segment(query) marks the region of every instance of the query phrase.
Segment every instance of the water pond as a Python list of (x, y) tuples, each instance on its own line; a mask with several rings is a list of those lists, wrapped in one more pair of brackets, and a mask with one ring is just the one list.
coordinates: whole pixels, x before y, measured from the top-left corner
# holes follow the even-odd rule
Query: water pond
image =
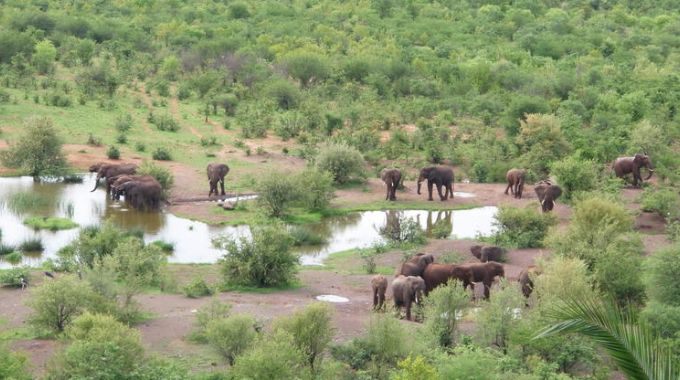
[[(212, 239), (226, 234), (234, 236), (249, 236), (250, 232), (248, 226), (216, 226), (181, 218), (167, 212), (140, 212), (127, 207), (125, 203), (110, 201), (103, 190), (90, 192), (94, 185), (94, 176), (87, 174), (82, 183), (67, 184), (59, 183), (36, 183), (29, 177), (0, 178), (0, 227), (2, 244), (16, 246), (29, 239), (40, 238), (44, 247), (42, 254), (25, 255), (23, 264), (36, 265), (48, 258), (54, 258), (58, 250), (78, 236), (79, 228), (54, 232), (46, 230), (37, 231), (23, 224), (25, 218), (33, 215), (62, 217), (71, 219), (81, 227), (101, 224), (105, 219), (122, 228), (143, 230), (145, 241), (163, 240), (174, 244), (175, 249), (168, 261), (176, 263), (214, 263), (224, 253), (212, 246)], [(329, 254), (349, 249), (366, 247), (384, 240), (378, 233), (381, 227), (398, 219), (399, 214), (416, 220), (428, 234), (437, 221), (451, 227), (449, 237), (468, 238), (492, 233), (494, 229), (492, 225), (497, 208), (493, 207), (483, 207), (457, 211), (380, 211), (360, 212), (338, 217), (327, 218), (322, 222), (308, 227), (326, 239), (327, 244), (298, 248), (302, 263), (306, 265), (320, 265)], [(0, 268), (10, 267), (9, 263), (0, 261)], [(34, 205), (27, 211), (26, 202)]]

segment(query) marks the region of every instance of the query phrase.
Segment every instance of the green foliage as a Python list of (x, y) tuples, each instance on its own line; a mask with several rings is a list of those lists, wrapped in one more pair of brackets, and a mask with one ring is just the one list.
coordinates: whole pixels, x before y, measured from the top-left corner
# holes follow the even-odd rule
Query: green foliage
[(303, 87), (309, 86), (311, 83), (323, 81), (328, 76), (330, 71), (329, 66), (323, 57), (314, 54), (304, 53), (293, 53), (286, 57), (284, 61), (285, 68), (290, 76), (298, 80)]
[(35, 45), (35, 51), (33, 55), (33, 62), (37, 71), (41, 74), (45, 74), (51, 72), (53, 69), (53, 64), (55, 60), (57, 55), (57, 51), (54, 45), (51, 41), (47, 40), (43, 40)]
[(105, 311), (108, 306), (92, 289), (88, 284), (68, 275), (62, 275), (32, 290), (28, 305), (33, 310), (28, 320), (30, 325), (36, 328), (56, 333), (62, 332), (79, 315), (87, 311)]
[(206, 330), (209, 323), (213, 321), (227, 318), (230, 315), (231, 305), (220, 301), (218, 298), (214, 297), (209, 302), (200, 308), (198, 310), (196, 314), (196, 329), (192, 332), (191, 337), (194, 340), (200, 342), (207, 342)]
[(313, 211), (319, 211), (324, 210), (329, 207), (330, 202), (334, 196), (333, 179), (331, 173), (314, 168), (308, 168), (294, 176), (295, 180), (298, 184), (298, 188), (301, 192), (301, 203), (306, 210)]
[(287, 110), (296, 108), (299, 102), (300, 94), (296, 86), (288, 81), (284, 80), (279, 80), (271, 83), (268, 87), (267, 91), (269, 98), (271, 98), (280, 109)]
[(523, 163), (523, 167), (529, 169), (535, 173), (547, 174), (551, 162), (558, 160), (568, 154), (571, 149), (570, 145), (562, 132), (559, 119), (551, 115), (530, 114), (526, 116), (526, 121), (521, 121), (520, 133), (517, 137), (517, 143), (520, 147), (522, 154), (521, 159)]
[[(174, 179), (173, 175), (170, 170), (155, 163), (151, 161), (143, 161), (136, 172), (141, 175), (149, 175), (155, 178), (160, 184), (163, 191), (166, 195), (172, 187), (174, 183)], [(159, 158), (154, 157), (155, 160)]]
[(478, 329), (478, 338), (483, 345), (497, 347), (505, 352), (507, 351), (508, 341), (512, 329), (516, 326), (521, 315), (521, 311), (524, 305), (524, 298), (519, 289), (515, 284), (511, 284), (504, 280), (501, 280), (500, 289), (494, 291), (489, 303), (482, 308), (477, 316), (477, 322), (485, 328)]
[(29, 217), (23, 221), (24, 224), (37, 230), (42, 229), (46, 229), (52, 231), (71, 229), (79, 226), (78, 224), (66, 218), (52, 217)]
[(265, 225), (251, 227), (252, 239), (240, 238), (224, 238), (215, 242), (226, 252), (220, 263), (225, 283), (229, 285), (264, 287), (273, 287), (287, 285), (293, 281), (297, 269), (298, 257), (290, 251), (292, 240), (286, 229), (276, 225)]
[(424, 357), (419, 355), (414, 358), (410, 356), (401, 361), (397, 364), (399, 371), (395, 373), (392, 377), (393, 380), (426, 380), (438, 378), (437, 370), (430, 364), (426, 361)]
[(120, 159), (120, 151), (116, 146), (112, 145), (107, 149), (106, 155), (107, 154), (108, 159), (113, 159), (115, 160)]
[(498, 229), (494, 237), (495, 241), (498, 245), (522, 248), (533, 248), (543, 246), (543, 240), (547, 234), (549, 228), (556, 223), (556, 217), (549, 213), (542, 213), (534, 207), (517, 208), (509, 206), (501, 206), (496, 216), (496, 220), (494, 224)]
[(53, 125), (51, 120), (44, 118), (39, 119), (31, 119), (23, 128), (23, 132), (19, 139), (6, 150), (0, 153), (0, 159), (3, 164), (11, 168), (16, 168), (21, 170), (34, 177), (47, 176), (58, 176), (64, 173), (67, 166), (66, 160), (62, 150), (62, 141), (58, 135)]
[(299, 351), (305, 356), (312, 371), (319, 366), (323, 353), (333, 337), (334, 330), (332, 326), (332, 309), (326, 304), (317, 302), (309, 305), (291, 316), (280, 319), (275, 323), (275, 328), (282, 329), (292, 336), (294, 344)]
[(284, 215), (292, 203), (301, 197), (301, 192), (293, 176), (289, 175), (272, 174), (263, 176), (257, 185), (258, 196), (257, 201), (258, 205), (264, 209), (266, 214), (273, 217), (280, 217)]
[(305, 355), (296, 348), (293, 337), (281, 330), (277, 330), (273, 334), (262, 336), (253, 344), (251, 348), (237, 357), (235, 363), (230, 372), (233, 377), (238, 379), (245, 378), (256, 380), (285, 380), (294, 378), (300, 374), (305, 364)]
[(0, 378), (11, 380), (29, 380), (32, 378), (28, 370), (27, 361), (25, 357), (9, 350), (4, 345), (0, 347)]
[(676, 337), (678, 332), (680, 332), (680, 306), (666, 304), (661, 302), (653, 301), (647, 304), (640, 314), (641, 320), (648, 324), (655, 334), (656, 334), (663, 338), (669, 338)]
[(397, 211), (390, 211), (385, 225), (379, 228), (379, 234), (391, 242), (399, 244), (407, 243), (412, 244), (423, 244), (426, 240), (425, 235), (418, 222), (414, 218), (409, 218)]
[(206, 327), (205, 334), (210, 345), (233, 366), (236, 358), (242, 353), (250, 348), (257, 337), (257, 333), (255, 329), (256, 323), (252, 317), (245, 315), (235, 315), (224, 318), (216, 319), (209, 322)]
[(10, 254), (14, 252), (16, 248), (14, 246), (3, 243), (0, 242), (0, 256), (4, 256)]
[(151, 113), (148, 118), (148, 120), (150, 123), (155, 125), (157, 129), (161, 131), (176, 132), (180, 129), (179, 123), (171, 116), (166, 114), (158, 116)]
[(654, 301), (672, 306), (680, 306), (680, 279), (677, 275), (680, 263), (680, 245), (674, 244), (672, 246), (658, 250), (645, 261), (645, 272), (647, 284), (647, 292), (650, 298)]
[(111, 254), (103, 258), (102, 264), (116, 273), (119, 280), (127, 286), (140, 290), (144, 287), (149, 286), (159, 285), (162, 277), (162, 273), (168, 258), (163, 251), (157, 246), (153, 244), (145, 245), (142, 240), (136, 237), (127, 237), (119, 242)]
[(0, 285), (4, 286), (15, 287), (21, 287), (21, 278), (25, 279), (28, 283), (29, 279), (29, 269), (25, 267), (16, 267), (10, 269), (0, 270)]
[(170, 152), (167, 148), (161, 147), (157, 147), (152, 153), (152, 157), (154, 160), (165, 161), (170, 161), (172, 160), (172, 156)]
[(452, 355), (441, 356), (437, 361), (436, 366), (440, 379), (479, 380), (491, 380), (495, 378), (495, 374), (499, 365), (497, 357), (487, 350), (473, 347), (466, 347), (464, 346), (455, 348)]
[(640, 305), (645, 297), (645, 290), (640, 271), (644, 249), (641, 239), (635, 235), (622, 235), (611, 243), (604, 251), (596, 253), (594, 272), (594, 278), (600, 290), (609, 295), (621, 305)]
[(458, 322), (455, 317), (460, 314), (469, 306), (470, 296), (458, 281), (451, 281), (445, 286), (440, 286), (430, 292), (425, 301), (425, 327), (436, 345), (440, 347), (453, 347), (457, 341), (457, 334)]
[(234, 2), (236, 3), (231, 3), (229, 6), (229, 14), (232, 19), (242, 19), (247, 18), (251, 15), (246, 4), (238, 2)]
[(96, 262), (113, 253), (119, 242), (123, 240), (126, 234), (110, 223), (106, 223), (101, 227), (85, 228), (81, 229), (78, 238), (69, 245), (61, 249), (58, 254), (62, 262), (73, 262), (76, 264), (92, 268)]
[(407, 345), (407, 337), (406, 332), (401, 326), (397, 320), (384, 315), (373, 315), (369, 321), (366, 338), (366, 343), (371, 353), (370, 356), (376, 368), (376, 374), (378, 377), (385, 368), (394, 367), (398, 361), (407, 356), (409, 349)]
[(316, 166), (319, 170), (328, 172), (332, 175), (334, 182), (341, 184), (350, 181), (351, 179), (364, 178), (364, 167), (365, 163), (361, 154), (357, 149), (344, 144), (330, 144), (321, 148), (316, 158)]
[(23, 258), (23, 256), (22, 252), (12, 252), (2, 257), (2, 260), (6, 261), (12, 265), (17, 265), (22, 262)]
[(23, 252), (41, 252), (45, 249), (40, 238), (29, 238), (21, 243), (18, 247), (19, 250)]
[(569, 156), (559, 161), (553, 162), (550, 168), (551, 174), (555, 176), (564, 193), (564, 198), (571, 199), (576, 192), (584, 192), (594, 190), (598, 181), (598, 172), (595, 162), (591, 160), (583, 160), (573, 156)]
[(190, 282), (182, 288), (183, 293), (190, 298), (198, 298), (212, 295), (214, 292), (213, 288), (206, 283), (204, 279), (200, 278), (195, 278)]
[(119, 115), (116, 119), (114, 124), (115, 128), (119, 133), (124, 134), (129, 132), (133, 125), (133, 121), (132, 116), (128, 113), (123, 115)]
[(44, 210), (49, 209), (53, 202), (48, 196), (35, 192), (29, 192), (23, 191), (21, 192), (13, 193), (8, 197), (7, 204), (8, 208), (15, 213), (23, 214), (23, 213), (43, 211)]
[(677, 191), (671, 188), (661, 188), (657, 189), (649, 187), (642, 193), (642, 210), (649, 212), (655, 212), (668, 220), (671, 220), (680, 217), (680, 196)]

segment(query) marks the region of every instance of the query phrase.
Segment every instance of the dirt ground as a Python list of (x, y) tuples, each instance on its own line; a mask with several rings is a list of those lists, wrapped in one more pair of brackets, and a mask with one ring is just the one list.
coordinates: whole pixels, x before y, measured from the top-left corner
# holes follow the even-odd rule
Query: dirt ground
[[(266, 323), (278, 316), (287, 315), (315, 300), (317, 295), (330, 294), (349, 298), (348, 303), (333, 303), (335, 335), (335, 341), (345, 341), (363, 334), (371, 313), (370, 275), (348, 275), (329, 270), (304, 269), (298, 274), (302, 286), (296, 289), (265, 294), (234, 292), (222, 292), (216, 297), (231, 304), (233, 313), (247, 313)], [(144, 310), (154, 316), (136, 327), (142, 335), (144, 343), (150, 351), (189, 360), (196, 369), (207, 370), (217, 364), (205, 347), (191, 343), (187, 338), (193, 327), (197, 310), (210, 301), (210, 298), (190, 299), (178, 294), (143, 294), (137, 298)], [(521, 200), (503, 194), (505, 184), (488, 184), (456, 183), (454, 191), (475, 194), (468, 198), (459, 196), (445, 202), (446, 206), (461, 205), (496, 206), (506, 204), (517, 206), (532, 204), (538, 208), (537, 198), (529, 186)], [(0, 316), (5, 324), (0, 324), (0, 331), (25, 327), (30, 310), (25, 304), (31, 290), (0, 289)], [(203, 194), (206, 184), (201, 171), (179, 163), (161, 163), (172, 170), (176, 183), (171, 199)], [(59, 340), (19, 339), (12, 344), (12, 348), (27, 353), (36, 375), (40, 376), (50, 358), (60, 346)], [(366, 185), (360, 188), (338, 190), (332, 204), (342, 207), (364, 204), (384, 200), (384, 184), (377, 179), (369, 179)], [(639, 213), (636, 219), (636, 228), (642, 232), (647, 255), (670, 243), (665, 238), (663, 218), (647, 213)], [(537, 258), (550, 255), (550, 249), (519, 249), (509, 251), (505, 265), (506, 277), (512, 281), (516, 280), (521, 270), (534, 262)], [(462, 253), (466, 261), (477, 261), (469, 252), (469, 247), (477, 242), (470, 240), (432, 240), (419, 251), (438, 256), (447, 252), (456, 251)], [(217, 223), (222, 216), (213, 213), (214, 202), (188, 202), (170, 206), (168, 211), (205, 220), (212, 218)], [(93, 162), (102, 161), (104, 148), (87, 147), (86, 154), (82, 145), (67, 145), (65, 149), (69, 160), (75, 167), (85, 169)], [(405, 190), (397, 193), (398, 201), (427, 205), (426, 194), (417, 195), (415, 181), (405, 181)], [(559, 202), (554, 210), (559, 222), (559, 228), (565, 228), (571, 215), (570, 207)], [(379, 264), (397, 268), (403, 256), (398, 251), (382, 256)], [(641, 191), (625, 189), (624, 196), (631, 210), (638, 211), (637, 197)], [(38, 273), (32, 286), (49, 279)], [(141, 162), (141, 158), (133, 158), (125, 161)], [(295, 159), (291, 159), (290, 165), (300, 165)]]

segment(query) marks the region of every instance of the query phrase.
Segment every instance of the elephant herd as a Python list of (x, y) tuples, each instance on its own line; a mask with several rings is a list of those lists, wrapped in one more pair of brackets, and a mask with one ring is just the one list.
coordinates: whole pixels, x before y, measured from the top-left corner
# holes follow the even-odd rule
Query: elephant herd
[[(498, 262), (505, 255), (505, 250), (499, 247), (475, 245), (471, 247), (471, 253), (481, 261), (477, 263), (453, 264), (435, 263), (434, 255), (419, 253), (409, 259), (400, 266), (391, 285), (394, 305), (398, 309), (405, 308), (406, 319), (411, 320), (411, 311), (413, 303), (420, 304), (423, 297), (428, 295), (434, 289), (451, 281), (460, 281), (464, 289), (471, 288), (474, 295), (475, 283), (482, 283), (484, 287), (484, 298), (488, 299), (490, 295), (490, 289), (496, 278), (505, 276), (504, 266)], [(373, 307), (377, 310), (382, 309), (385, 301), (385, 296), (388, 286), (388, 279), (382, 275), (376, 275), (371, 280), (371, 286), (373, 294)], [(527, 274), (524, 278), (524, 282), (520, 281), (523, 293), (528, 297), (532, 288), (531, 277)]]
[[(130, 163), (117, 164), (99, 163), (90, 166), (89, 171), (97, 174), (94, 188), (90, 191), (94, 192), (98, 188), (100, 180), (104, 179), (106, 183), (106, 190), (108, 195), (113, 200), (119, 200), (121, 196), (124, 196), (129, 205), (136, 209), (143, 210), (155, 210), (159, 209), (163, 195), (163, 190), (161, 185), (155, 177), (148, 175), (137, 175), (138, 165)], [(224, 178), (229, 173), (229, 167), (224, 164), (211, 163), (207, 167), (207, 175), (210, 188), (208, 196), (218, 195), (218, 184), (220, 187), (221, 195), (225, 195)]]

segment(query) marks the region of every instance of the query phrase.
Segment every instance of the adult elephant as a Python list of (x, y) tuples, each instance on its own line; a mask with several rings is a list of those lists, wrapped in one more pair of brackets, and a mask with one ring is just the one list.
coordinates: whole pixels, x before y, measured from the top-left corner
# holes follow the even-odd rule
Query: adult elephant
[(504, 257), (506, 253), (506, 250), (500, 247), (495, 246), (491, 246), (473, 245), (470, 249), (473, 256), (474, 256), (482, 262), (486, 262), (491, 261), (499, 262), (504, 261)]
[[(449, 195), (453, 198), (453, 188), (454, 174), (452, 168), (441, 166), (433, 166), (429, 167), (421, 168), (417, 182), (417, 194), (421, 194), (421, 183), (427, 179), (428, 193), (428, 200), (433, 201), (432, 193), (433, 185), (436, 185), (441, 202), (447, 200)], [(444, 188), (444, 194), (442, 194), (442, 185)]]
[(160, 184), (157, 180), (154, 179), (149, 181), (143, 181), (135, 180), (127, 182), (119, 186), (117, 190), (124, 194), (127, 202), (134, 208), (142, 210), (155, 210), (159, 208), (162, 195), (162, 188)]
[(392, 283), (392, 292), (395, 306), (399, 311), (401, 307), (405, 307), (407, 320), (411, 320), (411, 309), (413, 302), (420, 304), (423, 294), (425, 291), (425, 282), (421, 277), (413, 276), (407, 276), (399, 275)]
[(398, 271), (397, 275), (412, 276), (422, 276), (425, 269), (428, 265), (434, 263), (434, 256), (430, 254), (419, 253), (402, 264)]
[(380, 172), (380, 177), (386, 186), (386, 200), (396, 201), (396, 191), (399, 186), (402, 179), (402, 174), (400, 170), (396, 169), (391, 169), (385, 168)]
[(504, 277), (504, 266), (496, 262), (486, 262), (484, 263), (461, 264), (460, 266), (470, 271), (471, 279), (471, 283), (470, 285), (474, 295), (475, 282), (482, 282), (484, 286), (484, 298), (489, 300), (490, 294), (490, 288), (496, 277)]
[(643, 180), (639, 171), (643, 167), (647, 168), (648, 172), (648, 176), (644, 180), (649, 180), (653, 174), (654, 171), (652, 163), (649, 157), (645, 154), (637, 154), (632, 157), (620, 157), (615, 160), (613, 167), (615, 173), (617, 177), (622, 178), (632, 173), (633, 177), (633, 186), (637, 187), (642, 184)]
[(461, 281), (464, 287), (466, 287), (471, 284), (472, 274), (468, 268), (461, 265), (445, 264), (430, 264), (425, 269), (422, 276), (425, 282), (426, 289), (425, 294), (427, 294), (438, 286), (447, 284), (451, 279)]
[(519, 276), (518, 281), (520, 284), (523, 295), (527, 298), (529, 298), (532, 292), (534, 287), (533, 278), (540, 274), (540, 270), (535, 266), (531, 265), (522, 271)]
[(558, 185), (554, 185), (547, 181), (542, 181), (537, 183), (534, 189), (537, 196), (541, 205), (542, 212), (548, 212), (553, 210), (555, 204), (555, 200), (562, 195), (562, 189)]
[(138, 166), (135, 164), (130, 163), (126, 164), (115, 164), (100, 163), (90, 166), (89, 171), (92, 172), (96, 172), (97, 176), (95, 181), (95, 185), (91, 192), (94, 192), (98, 187), (100, 179), (104, 178), (107, 183), (107, 194), (110, 193), (111, 187), (111, 183), (109, 180), (110, 178), (121, 175), (131, 175), (136, 174)]
[(226, 164), (210, 163), (207, 167), (207, 174), (210, 186), (209, 197), (213, 194), (218, 195), (218, 189), (217, 187), (219, 182), (221, 188), (221, 195), (225, 196), (225, 187), (224, 180), (225, 176), (229, 173), (230, 169)]
[(526, 175), (526, 171), (523, 169), (518, 169), (514, 168), (509, 170), (506, 174), (506, 179), (508, 184), (504, 192), (507, 196), (508, 190), (516, 198), (521, 199)]
[(111, 200), (119, 200), (122, 194), (122, 190), (120, 190), (121, 185), (131, 181), (156, 181), (155, 177), (148, 175), (120, 175), (109, 178), (110, 183), (111, 181)]

